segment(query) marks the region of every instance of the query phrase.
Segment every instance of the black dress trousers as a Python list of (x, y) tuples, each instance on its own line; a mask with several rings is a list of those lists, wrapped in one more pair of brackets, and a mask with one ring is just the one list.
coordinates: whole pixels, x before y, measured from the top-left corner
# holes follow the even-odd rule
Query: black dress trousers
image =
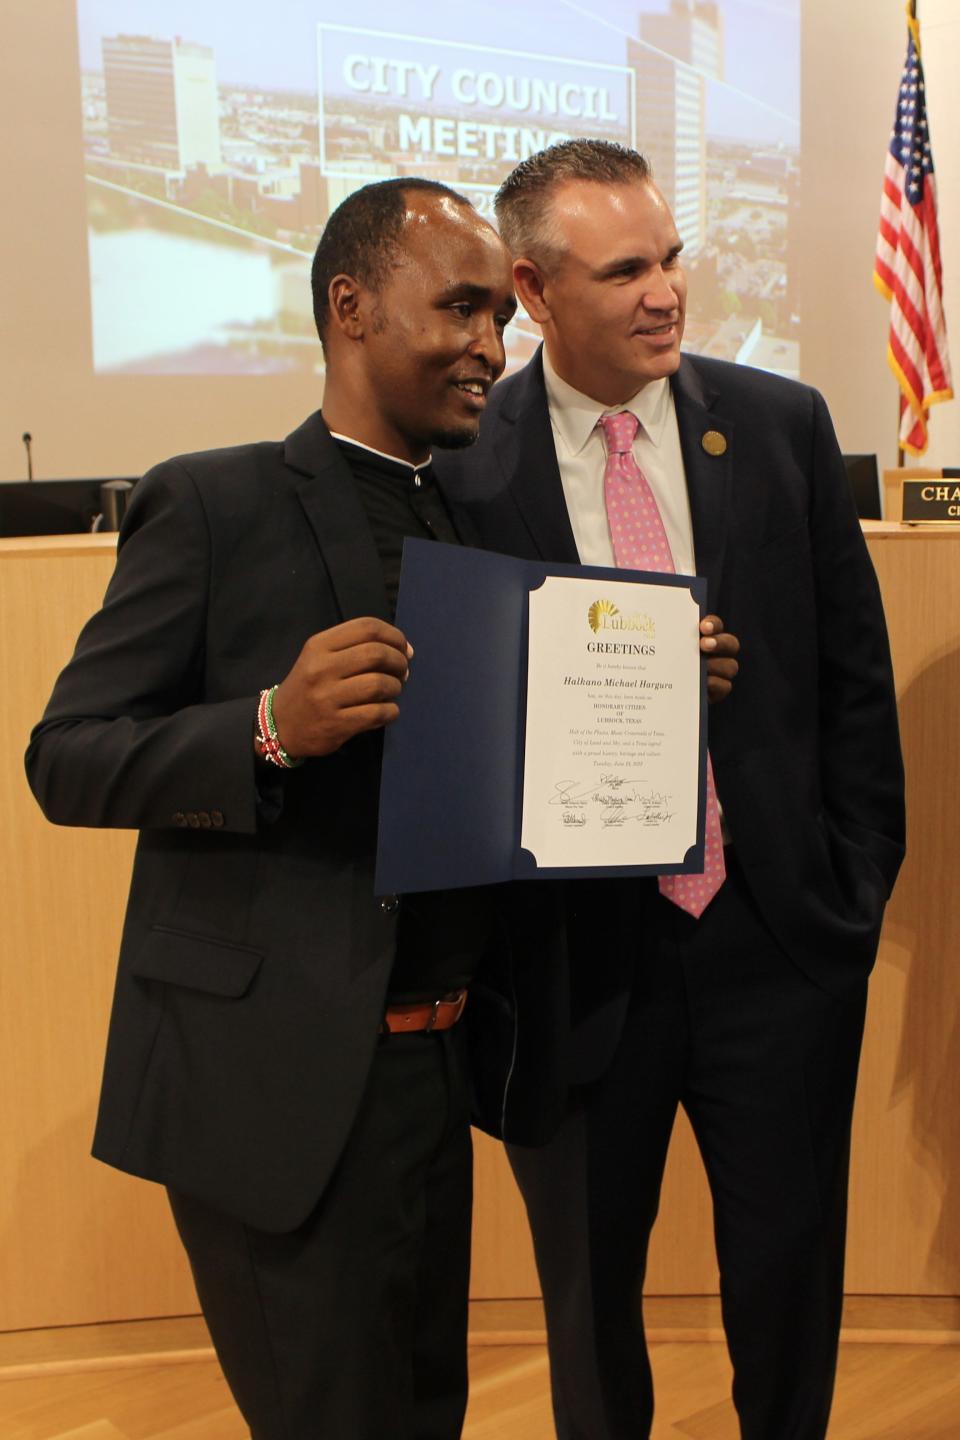
[(182, 1194), (169, 1193), (174, 1216), (189, 1257), (203, 1309), (223, 1371), (255, 1440), (458, 1440), (467, 1394), (466, 1349), (472, 1174), (469, 1110), (459, 1027), (440, 1033), (393, 1034), (379, 1042), (363, 1102), (341, 1160), (316, 1210), (300, 1228), (286, 1235), (257, 1231)]
[[(698, 921), (660, 897), (653, 881), (637, 885), (637, 961), (627, 1014), (612, 1063), (596, 1081), (578, 1088), (558, 1137), (543, 1150), (510, 1147), (510, 1159), (528, 1207), (547, 1313), (554, 1406), (559, 1440), (642, 1440), (650, 1434), (654, 1397), (642, 1321), (642, 1293), (649, 1237), (657, 1212), (666, 1153), (678, 1104), (688, 1112), (712, 1191), (724, 1323), (734, 1370), (734, 1398), (744, 1440), (823, 1440), (828, 1425), (841, 1315), (850, 1127), (865, 1008), (866, 980), (839, 999), (821, 990), (794, 966), (767, 930), (731, 857), (727, 882)], [(602, 971), (605, 956), (597, 954), (591, 964)]]

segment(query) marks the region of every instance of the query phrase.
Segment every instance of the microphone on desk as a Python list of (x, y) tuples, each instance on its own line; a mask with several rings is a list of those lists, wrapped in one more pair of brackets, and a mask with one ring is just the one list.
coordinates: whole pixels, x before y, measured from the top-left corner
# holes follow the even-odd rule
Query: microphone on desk
[(33, 481), (33, 477), (32, 442), (32, 436), (30, 432), (25, 431), (22, 435), (22, 441), (26, 449), (27, 461), (27, 477), (28, 481)]

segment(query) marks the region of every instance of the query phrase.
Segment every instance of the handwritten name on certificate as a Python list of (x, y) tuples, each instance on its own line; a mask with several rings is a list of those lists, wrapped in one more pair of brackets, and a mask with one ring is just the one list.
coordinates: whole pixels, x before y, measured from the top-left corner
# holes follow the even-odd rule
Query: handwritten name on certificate
[(528, 682), (521, 845), (533, 853), (539, 867), (643, 865), (679, 866), (697, 837), (700, 766), (701, 673), (698, 604), (686, 586), (550, 576), (529, 598)]

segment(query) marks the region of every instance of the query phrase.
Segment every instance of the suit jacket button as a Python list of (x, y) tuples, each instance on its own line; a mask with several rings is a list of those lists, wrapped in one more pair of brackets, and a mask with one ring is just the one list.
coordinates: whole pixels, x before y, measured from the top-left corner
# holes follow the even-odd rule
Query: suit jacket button
[(186, 815), (182, 811), (174, 812), (173, 819), (174, 824), (180, 827), (185, 827), (187, 823)]
[(399, 907), (399, 897), (394, 894), (381, 897), (380, 904), (381, 912), (388, 915), (396, 912)]
[(213, 810), (210, 814), (210, 818), (212, 825), (216, 828), (221, 828), (224, 824), (224, 818), (223, 813), (219, 810)]
[(198, 814), (195, 812), (187, 812), (187, 822), (190, 828), (200, 828), (200, 820)]

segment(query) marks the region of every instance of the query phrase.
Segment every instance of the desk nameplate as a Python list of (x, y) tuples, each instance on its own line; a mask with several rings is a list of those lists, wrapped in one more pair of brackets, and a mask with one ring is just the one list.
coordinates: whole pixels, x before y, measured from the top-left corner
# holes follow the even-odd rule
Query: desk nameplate
[(952, 478), (938, 480), (934, 479), (902, 480), (902, 523), (909, 526), (928, 524), (960, 524), (960, 479)]

